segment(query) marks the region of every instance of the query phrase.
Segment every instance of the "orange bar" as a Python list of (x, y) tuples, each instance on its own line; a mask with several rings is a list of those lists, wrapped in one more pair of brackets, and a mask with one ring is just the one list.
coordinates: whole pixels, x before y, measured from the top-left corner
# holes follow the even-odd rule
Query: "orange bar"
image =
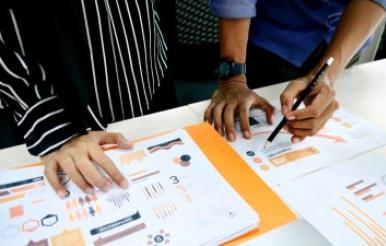
[(345, 215), (341, 211), (334, 207), (332, 209), (336, 212), (345, 220), (344, 223), (348, 226), (349, 226), (351, 230), (364, 240), (368, 245), (374, 245), (374, 243), (369, 236), (365, 233), (357, 226), (352, 222), (352, 220)]
[(280, 226), (295, 220), (296, 216), (286, 205), (246, 163), (241, 158), (229, 144), (208, 124), (204, 124), (188, 127), (187, 131), (195, 142), (217, 170), (239, 194), (260, 216), (260, 223), (259, 228), (248, 233), (226, 244), (228, 246), (238, 245), (242, 242), (272, 230)]
[(293, 161), (306, 157), (314, 155), (319, 153), (319, 150), (316, 148), (312, 146), (305, 149), (297, 150), (283, 154), (274, 158), (270, 159), (270, 161), (274, 166), (278, 167), (286, 164)]
[(340, 197), (349, 204), (363, 215), (371, 221), (372, 221), (377, 228), (381, 229), (382, 232), (386, 232), (385, 231), (382, 226), (381, 226), (372, 218), (366, 213), (355, 205), (355, 204), (348, 200), (346, 197), (342, 196)]
[(35, 183), (28, 185), (17, 188), (14, 188), (10, 190), (14, 193), (17, 193), (26, 191), (41, 187), (45, 185), (45, 183), (43, 182), (38, 182), (40, 183)]
[(0, 204), (3, 203), (4, 203), (15, 200), (23, 198), (25, 195), (25, 193), (20, 193), (22, 194), (19, 194), (11, 196), (5, 197), (0, 199)]

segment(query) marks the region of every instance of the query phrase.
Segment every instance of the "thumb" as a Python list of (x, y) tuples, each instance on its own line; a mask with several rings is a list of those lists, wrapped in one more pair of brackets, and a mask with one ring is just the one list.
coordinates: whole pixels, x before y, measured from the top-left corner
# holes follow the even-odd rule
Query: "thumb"
[(296, 97), (300, 94), (300, 92), (306, 88), (307, 84), (306, 79), (302, 78), (290, 82), (283, 92), (280, 97), (282, 115), (284, 116), (289, 112), (291, 111)]
[(256, 108), (258, 108), (264, 111), (266, 115), (267, 122), (272, 125), (273, 124), (275, 119), (274, 118), (275, 109), (268, 101), (263, 98), (259, 97), (257, 97), (254, 106)]
[(116, 133), (107, 132), (103, 133), (100, 140), (100, 144), (117, 144), (119, 148), (126, 149), (132, 148), (133, 144), (128, 141), (121, 133)]

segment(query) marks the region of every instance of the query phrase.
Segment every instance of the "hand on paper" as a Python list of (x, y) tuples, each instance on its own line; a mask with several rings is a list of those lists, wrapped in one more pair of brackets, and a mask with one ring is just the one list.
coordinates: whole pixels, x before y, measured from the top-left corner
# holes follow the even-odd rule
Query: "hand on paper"
[(305, 108), (292, 111), (291, 109), (297, 97), (306, 87), (310, 82), (313, 77), (309, 75), (290, 82), (280, 97), (282, 114), (285, 116), (288, 121), (287, 125), (285, 127), (292, 135), (293, 133), (292, 142), (295, 143), (304, 140), (306, 137), (315, 135), (319, 131), (338, 108), (338, 103), (335, 99), (335, 92), (331, 81), (327, 75), (324, 75), (309, 96), (304, 100)]
[(67, 191), (64, 186), (60, 183), (57, 173), (61, 170), (69, 176), (74, 183), (86, 193), (93, 193), (95, 187), (107, 192), (109, 189), (109, 183), (104, 179), (95, 166), (96, 165), (100, 166), (112, 179), (117, 184), (124, 189), (128, 187), (127, 181), (115, 165), (104, 153), (101, 145), (108, 144), (117, 144), (119, 148), (128, 149), (133, 146), (120, 134), (97, 131), (92, 131), (85, 135), (79, 136), (74, 138), (68, 142), (59, 149), (41, 158), (45, 166), (45, 175), (47, 179), (59, 196), (63, 198), (67, 196)]
[(234, 118), (236, 113), (239, 116), (241, 129), (245, 138), (250, 138), (251, 135), (248, 117), (249, 111), (252, 108), (258, 108), (264, 111), (267, 117), (267, 121), (272, 125), (273, 121), (274, 107), (267, 101), (248, 88), (246, 84), (238, 82), (228, 82), (228, 83), (220, 85), (213, 95), (210, 104), (206, 110), (204, 116), (204, 120), (210, 122), (221, 135), (224, 135), (224, 129), (227, 139), (230, 141), (234, 141), (236, 137), (235, 124)]

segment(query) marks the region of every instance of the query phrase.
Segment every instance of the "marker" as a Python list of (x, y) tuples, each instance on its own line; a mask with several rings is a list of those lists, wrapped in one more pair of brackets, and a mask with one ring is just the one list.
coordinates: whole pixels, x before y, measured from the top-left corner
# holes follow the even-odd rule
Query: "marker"
[[(322, 67), (314, 78), (306, 88), (300, 95), (293, 106), (292, 107), (292, 111), (296, 110), (303, 100), (309, 95), (320, 80), (320, 79), (331, 65), (334, 61), (334, 57), (330, 57)], [(281, 130), (287, 122), (287, 120), (284, 116), (283, 118), (279, 124), (274, 130), (265, 143), (263, 147), (263, 148), (267, 148), (273, 141), (277, 135)]]

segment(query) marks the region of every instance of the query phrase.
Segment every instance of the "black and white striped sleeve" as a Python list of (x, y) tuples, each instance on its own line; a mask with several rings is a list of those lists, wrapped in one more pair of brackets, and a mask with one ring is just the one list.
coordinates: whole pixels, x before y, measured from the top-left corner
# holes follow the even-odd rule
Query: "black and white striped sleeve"
[(60, 99), (55, 93), (53, 86), (46, 77), (46, 73), (42, 65), (37, 62), (31, 61), (26, 57), (12, 49), (7, 47), (4, 41), (0, 38), (0, 99), (4, 105), (12, 110), (19, 130), (23, 136), (29, 152), (34, 155), (42, 156), (56, 149), (75, 136), (85, 132), (70, 120), (69, 114), (64, 107)]

